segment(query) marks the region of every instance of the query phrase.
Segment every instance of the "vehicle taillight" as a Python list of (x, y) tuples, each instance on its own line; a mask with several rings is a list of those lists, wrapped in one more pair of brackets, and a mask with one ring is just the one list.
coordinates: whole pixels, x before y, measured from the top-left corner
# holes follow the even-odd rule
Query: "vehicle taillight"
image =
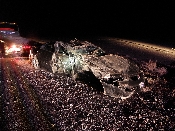
[(23, 49), (30, 49), (32, 47), (30, 46), (26, 45), (28, 46), (23, 46)]

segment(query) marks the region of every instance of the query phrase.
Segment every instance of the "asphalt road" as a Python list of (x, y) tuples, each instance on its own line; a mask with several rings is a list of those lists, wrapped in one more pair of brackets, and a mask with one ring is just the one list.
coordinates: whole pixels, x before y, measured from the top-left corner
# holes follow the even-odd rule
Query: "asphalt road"
[(167, 47), (156, 44), (149, 43), (138, 41), (129, 40), (125, 39), (115, 38), (98, 38), (100, 39), (95, 39), (94, 42), (108, 53), (117, 54), (124, 56), (129, 57), (133, 59), (139, 59), (137, 60), (147, 61), (151, 60), (156, 61), (163, 64), (169, 64), (175, 61), (175, 49), (170, 47)]

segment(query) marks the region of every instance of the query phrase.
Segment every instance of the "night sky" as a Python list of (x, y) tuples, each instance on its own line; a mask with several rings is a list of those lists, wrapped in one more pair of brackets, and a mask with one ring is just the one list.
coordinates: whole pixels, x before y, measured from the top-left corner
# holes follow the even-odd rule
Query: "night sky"
[(148, 0), (142, 1), (137, 1), (112, 0), (114, 1), (106, 0), (98, 2), (94, 0), (92, 1), (78, 0), (66, 0), (62, 1), (58, 0), (43, 0), (45, 1), (33, 0), (20, 2), (19, 0), (0, 0), (0, 21), (4, 21), (17, 22), (20, 28), (21, 34), (25, 36), (36, 35), (45, 37), (46, 36), (51, 36), (55, 37), (64, 36), (73, 36), (77, 37), (80, 36), (84, 37), (89, 36), (107, 36), (128, 38), (139, 39), (145, 39), (149, 40), (153, 39), (158, 40), (162, 40), (175, 41), (175, 6), (172, 2), (162, 1), (148, 2)]

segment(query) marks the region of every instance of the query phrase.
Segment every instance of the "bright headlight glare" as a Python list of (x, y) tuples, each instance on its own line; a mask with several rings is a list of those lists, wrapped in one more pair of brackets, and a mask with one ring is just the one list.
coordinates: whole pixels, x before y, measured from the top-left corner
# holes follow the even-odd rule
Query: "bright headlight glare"
[(8, 50), (8, 52), (19, 51), (21, 50), (21, 48), (16, 46), (17, 45), (12, 45)]
[(105, 79), (109, 79), (110, 78), (110, 74), (106, 74), (104, 77)]
[(16, 49), (16, 45), (12, 45), (12, 48), (15, 49)]

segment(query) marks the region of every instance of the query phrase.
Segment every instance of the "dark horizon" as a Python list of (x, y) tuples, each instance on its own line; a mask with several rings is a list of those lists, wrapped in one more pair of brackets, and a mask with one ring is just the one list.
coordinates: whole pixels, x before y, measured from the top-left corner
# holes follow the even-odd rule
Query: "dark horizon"
[(75, 1), (71, 1), (71, 2), (67, 0), (58, 2), (54, 0), (52, 2), (48, 1), (44, 1), (40, 2), (31, 0), (23, 2), (2, 0), (1, 3), (0, 17), (0, 21), (7, 21), (19, 23), (18, 24), (20, 28), (20, 33), (24, 36), (54, 37), (71, 37), (94, 37), (98, 36), (117, 37), (133, 39), (139, 39), (163, 41), (175, 42), (175, 34), (174, 17), (175, 11), (172, 3), (164, 2), (160, 1), (156, 2), (145, 2), (107, 1), (100, 2), (92, 1), (83, 2)]

